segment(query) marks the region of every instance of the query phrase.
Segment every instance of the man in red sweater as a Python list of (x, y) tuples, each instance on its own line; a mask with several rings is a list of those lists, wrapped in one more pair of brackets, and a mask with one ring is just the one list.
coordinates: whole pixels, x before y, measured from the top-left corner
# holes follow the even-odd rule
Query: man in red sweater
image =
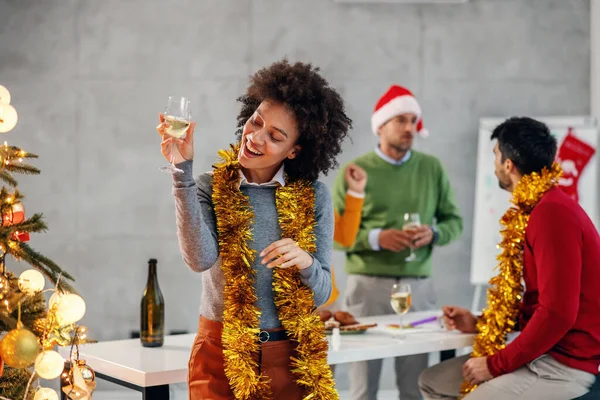
[[(600, 365), (600, 237), (591, 220), (579, 205), (558, 187), (553, 187), (545, 193), (531, 213), (525, 234), (525, 247), (523, 257), (523, 274), (525, 289), (519, 315), (519, 335), (503, 349), (489, 357), (472, 358), (465, 356), (449, 360), (425, 370), (418, 379), (421, 392), (426, 399), (455, 399), (459, 397), (461, 383), (465, 380), (480, 386), (466, 396), (464, 400), (527, 399), (573, 399), (586, 393), (595, 381)], [(495, 141), (495, 168), (500, 187), (512, 192), (522, 176), (551, 167), (555, 159), (557, 146), (548, 128), (540, 122), (529, 118), (510, 118), (497, 127), (491, 136)], [(457, 307), (444, 307), (445, 321), (448, 328), (476, 334), (477, 317), (465, 309)]]

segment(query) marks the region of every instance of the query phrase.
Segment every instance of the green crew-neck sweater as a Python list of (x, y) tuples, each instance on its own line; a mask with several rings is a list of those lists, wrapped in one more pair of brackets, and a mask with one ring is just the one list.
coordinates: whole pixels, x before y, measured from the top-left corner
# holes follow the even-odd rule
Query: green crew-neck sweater
[[(342, 247), (336, 244), (337, 249), (345, 251), (347, 255), (346, 270), (348, 274), (357, 274), (398, 277), (411, 276), (430, 276), (432, 268), (431, 255), (433, 245), (445, 245), (458, 238), (462, 231), (462, 219), (448, 178), (440, 162), (436, 157), (412, 150), (409, 160), (399, 165), (394, 165), (383, 159), (373, 151), (351, 161), (367, 171), (368, 177), (360, 227), (355, 243), (350, 247)], [(383, 249), (375, 251), (369, 243), (369, 232), (374, 229), (403, 229), (403, 215), (408, 212), (420, 214), (421, 224), (434, 225), (438, 235), (434, 244), (415, 250), (419, 261), (405, 262), (404, 260), (409, 254), (409, 250), (394, 252)], [(341, 215), (344, 211), (344, 200), (347, 187), (342, 172), (336, 178), (333, 193), (334, 207)]]

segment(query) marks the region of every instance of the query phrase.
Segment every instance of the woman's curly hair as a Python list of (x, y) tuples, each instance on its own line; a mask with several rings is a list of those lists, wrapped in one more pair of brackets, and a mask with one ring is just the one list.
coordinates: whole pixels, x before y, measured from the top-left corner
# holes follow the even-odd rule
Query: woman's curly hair
[(342, 142), (348, 135), (348, 131), (352, 126), (352, 121), (346, 114), (342, 98), (319, 73), (319, 69), (309, 64), (298, 62), (291, 64), (285, 59), (260, 70), (251, 77), (249, 86), (245, 94), (237, 100), (243, 104), (237, 119), (238, 126), (237, 135), (241, 139), (243, 127), (263, 100), (269, 100), (284, 104), (295, 116), (300, 134), (297, 144), (302, 148), (297, 158), (284, 160), (286, 174), (293, 180), (298, 179), (317, 180), (320, 173), (327, 174), (329, 170), (338, 166), (336, 159), (342, 148)]

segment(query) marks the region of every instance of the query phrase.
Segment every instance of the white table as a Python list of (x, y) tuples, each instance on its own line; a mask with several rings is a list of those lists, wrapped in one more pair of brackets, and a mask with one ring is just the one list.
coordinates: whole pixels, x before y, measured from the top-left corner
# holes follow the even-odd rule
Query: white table
[[(80, 347), (80, 355), (94, 370), (98, 377), (141, 392), (146, 400), (160, 399), (164, 400), (169, 398), (169, 384), (186, 383), (189, 357), (195, 334), (166, 336), (164, 346), (157, 348), (145, 348), (141, 346), (139, 339), (133, 339), (102, 342)], [(372, 317), (360, 318), (361, 323), (377, 323), (378, 326), (358, 335), (342, 335), (341, 346), (337, 351), (330, 348), (328, 358), (329, 364), (337, 364), (408, 355), (459, 349), (472, 345), (474, 335), (443, 331), (437, 328), (437, 324), (428, 324), (408, 331), (402, 340), (394, 337), (394, 331), (385, 327), (388, 323), (399, 323), (399, 316), (393, 315)], [(407, 313), (404, 319), (405, 323), (436, 315), (434, 312)], [(69, 356), (65, 348), (62, 356)]]

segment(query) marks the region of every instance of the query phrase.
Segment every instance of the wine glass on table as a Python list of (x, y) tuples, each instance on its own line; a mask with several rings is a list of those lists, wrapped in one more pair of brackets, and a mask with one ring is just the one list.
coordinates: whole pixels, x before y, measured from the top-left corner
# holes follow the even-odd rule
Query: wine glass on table
[[(404, 216), (403, 230), (412, 233), (416, 230), (421, 226), (420, 217), (419, 213), (406, 213)], [(410, 248), (410, 255), (404, 260), (407, 262), (419, 261), (417, 257), (412, 246)]]
[(409, 310), (412, 302), (411, 289), (410, 285), (405, 283), (397, 283), (393, 285), (392, 289), (390, 302), (394, 312), (400, 316), (400, 333), (404, 328), (403, 317)]
[[(184, 139), (191, 122), (191, 114), (190, 101), (184, 97), (170, 96), (168, 100), (164, 115), (164, 124), (167, 135), (177, 139)], [(183, 171), (175, 166), (173, 161), (174, 157), (174, 148), (176, 144), (173, 140), (172, 142), (171, 159), (169, 165), (158, 168), (160, 171), (170, 173), (183, 173)]]

